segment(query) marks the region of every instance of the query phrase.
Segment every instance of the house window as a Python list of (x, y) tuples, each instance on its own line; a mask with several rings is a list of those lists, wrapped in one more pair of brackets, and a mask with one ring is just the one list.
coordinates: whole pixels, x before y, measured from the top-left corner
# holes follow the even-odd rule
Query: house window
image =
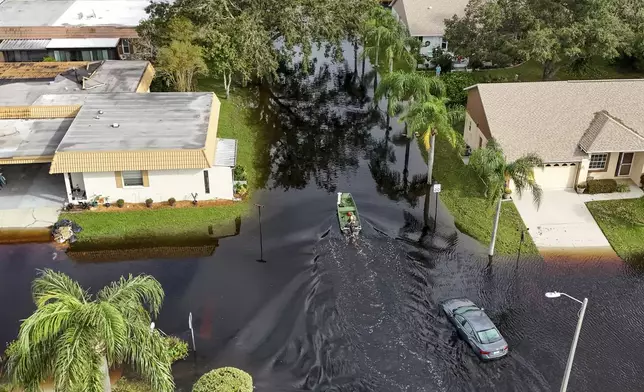
[(448, 41), (444, 40), (442, 40), (441, 45), (441, 49), (446, 50), (448, 49)]
[(129, 55), (130, 53), (130, 45), (129, 40), (125, 39), (122, 39), (121, 41), (122, 49), (122, 53), (126, 55)]
[(122, 173), (123, 183), (124, 187), (144, 186), (143, 177), (143, 171), (123, 171)]
[(590, 158), (589, 169), (590, 170), (602, 170), (606, 169), (608, 160), (608, 155), (609, 154), (606, 153), (602, 154), (592, 154)]
[(210, 193), (209, 177), (209, 173), (208, 170), (204, 170), (204, 179), (205, 193), (208, 194)]

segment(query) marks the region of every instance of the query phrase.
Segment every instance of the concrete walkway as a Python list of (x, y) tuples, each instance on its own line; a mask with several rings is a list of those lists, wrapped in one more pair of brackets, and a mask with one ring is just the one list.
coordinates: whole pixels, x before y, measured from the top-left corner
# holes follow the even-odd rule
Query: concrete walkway
[(30, 228), (47, 227), (56, 222), (66, 197), (63, 175), (49, 175), (49, 164), (31, 164), (29, 165), (6, 165), (1, 170), (7, 181), (7, 185), (0, 189), (0, 228)]
[(608, 241), (584, 203), (593, 200), (600, 200), (641, 197), (644, 193), (633, 185), (630, 193), (617, 193), (598, 195), (579, 195), (572, 189), (544, 190), (542, 203), (538, 211), (532, 202), (532, 198), (529, 193), (520, 198), (514, 194), (514, 202), (522, 218), (529, 229), (536, 246), (543, 251), (555, 249), (607, 249), (612, 249)]

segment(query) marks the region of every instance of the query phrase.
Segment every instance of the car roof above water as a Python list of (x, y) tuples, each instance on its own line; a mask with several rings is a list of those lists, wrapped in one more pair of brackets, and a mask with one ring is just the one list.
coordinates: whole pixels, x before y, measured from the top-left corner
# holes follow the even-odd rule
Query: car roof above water
[(476, 331), (482, 331), (490, 329), (495, 327), (495, 326), (483, 310), (471, 310), (461, 314), (471, 325)]

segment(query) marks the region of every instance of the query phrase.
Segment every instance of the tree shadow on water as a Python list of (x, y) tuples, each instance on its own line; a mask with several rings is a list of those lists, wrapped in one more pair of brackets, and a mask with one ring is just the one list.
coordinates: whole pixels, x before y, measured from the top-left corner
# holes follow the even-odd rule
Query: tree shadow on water
[(254, 90), (254, 105), (251, 110), (251, 120), (264, 126), (255, 147), (265, 175), (260, 175), (260, 186), (272, 189), (302, 189), (312, 181), (320, 188), (330, 192), (336, 192), (338, 179), (344, 172), (357, 170), (362, 152), (372, 145), (370, 129), (383, 123), (382, 114), (368, 105), (370, 99), (346, 67), (326, 64), (318, 65), (314, 59), (306, 69), (301, 63), (292, 65), (282, 64), (273, 80)]

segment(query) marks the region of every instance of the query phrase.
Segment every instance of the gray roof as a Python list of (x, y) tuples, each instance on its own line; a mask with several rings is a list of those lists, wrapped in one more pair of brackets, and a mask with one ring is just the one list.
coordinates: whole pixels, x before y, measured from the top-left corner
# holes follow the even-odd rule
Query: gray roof
[(39, 0), (5, 0), (0, 3), (0, 27), (23, 26), (52, 26), (58, 19), (74, 2), (73, 0), (51, 0), (47, 1)]
[(469, 0), (396, 0), (392, 6), (401, 19), (408, 27), (409, 31), (412, 36), (443, 36), (445, 29), (444, 19), (450, 19), (455, 15), (461, 16), (465, 14), (465, 9)]
[(7, 50), (46, 50), (48, 45), (51, 40), (47, 39), (8, 39), (0, 41), (0, 51)]
[(580, 161), (586, 154), (579, 146), (598, 152), (633, 151), (644, 151), (644, 115), (644, 79), (632, 80), (612, 80), (537, 82), (478, 84), (472, 88), (478, 88), (491, 134), (500, 143), (508, 160), (514, 160), (530, 152), (538, 153), (547, 163)]
[[(213, 100), (213, 93), (120, 93), (116, 94), (91, 94), (86, 100), (59, 146), (56, 152), (115, 151), (127, 151), (185, 149), (203, 149), (205, 145)], [(114, 128), (112, 124), (119, 124)]]
[(237, 151), (237, 139), (224, 139), (218, 138), (215, 153), (214, 166), (222, 166), (233, 167), (236, 165)]
[(468, 320), (472, 326), (476, 331), (482, 331), (490, 329), (495, 327), (487, 315), (481, 310), (471, 310), (473, 311), (468, 311), (461, 314), (464, 318)]
[(57, 119), (19, 120), (21, 119), (0, 120), (0, 158), (44, 156), (53, 156), (56, 149), (74, 119), (63, 118)]
[(9, 80), (0, 82), (0, 106), (10, 106), (31, 105), (38, 101), (41, 96), (49, 94), (70, 94), (79, 95), (112, 92), (135, 92), (148, 64), (146, 61), (134, 61), (106, 60), (100, 65), (86, 85), (95, 87), (83, 91), (81, 85), (68, 77), (59, 76), (53, 81), (27, 81), (13, 82)]

